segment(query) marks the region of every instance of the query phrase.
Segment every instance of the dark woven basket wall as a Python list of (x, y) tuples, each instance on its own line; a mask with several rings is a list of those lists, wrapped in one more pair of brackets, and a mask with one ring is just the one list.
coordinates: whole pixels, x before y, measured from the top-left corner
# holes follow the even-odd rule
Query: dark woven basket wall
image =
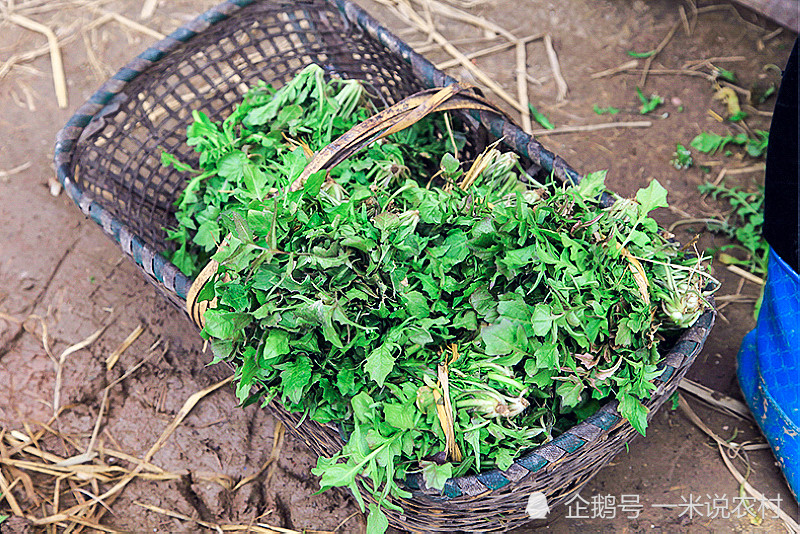
[[(182, 308), (191, 281), (161, 255), (168, 247), (165, 228), (175, 225), (173, 205), (185, 184), (186, 176), (160, 163), (160, 155), (164, 150), (194, 164), (198, 155), (184, 143), (193, 108), (205, 112), (213, 121), (225, 118), (250, 85), (260, 80), (279, 86), (312, 61), (333, 75), (365, 80), (374, 99), (391, 104), (423, 88), (445, 85), (453, 81), (347, 0), (229, 0), (150, 47), (108, 81), (82, 106), (58, 135), (55, 152), (58, 177), (79, 207), (112, 237), (168, 299)], [(388, 512), (392, 526), (423, 532), (486, 531), (507, 530), (528, 521), (524, 510), (531, 491), (544, 492), (552, 508), (569, 498), (636, 435), (632, 427), (619, 416), (613, 401), (588, 420), (519, 459), (505, 473), (496, 470), (448, 481), (443, 492), (427, 490), (417, 477), (406, 481), (414, 498), (399, 502), (405, 513)], [(467, 121), (480, 126), (522, 156), (532, 169), (554, 174), (561, 180), (579, 180), (578, 173), (509, 121), (489, 112), (472, 112)], [(715, 318), (710, 310), (663, 356), (663, 374), (653, 397), (647, 404), (653, 414), (672, 392), (702, 347)], [(343, 443), (334, 429), (307, 420), (298, 426), (299, 417), (274, 404), (271, 409), (318, 454), (332, 455)], [(480, 132), (470, 128), (473, 144), (481, 145)]]

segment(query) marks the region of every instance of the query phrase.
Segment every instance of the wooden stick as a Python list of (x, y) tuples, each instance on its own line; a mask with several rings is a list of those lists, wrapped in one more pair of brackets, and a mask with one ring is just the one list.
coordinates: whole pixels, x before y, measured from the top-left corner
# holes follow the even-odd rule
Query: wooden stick
[(590, 76), (592, 79), (596, 79), (609, 76), (623, 72), (638, 67), (639, 63), (638, 60), (633, 59), (616, 67), (614, 67), (595, 73)]
[(528, 84), (526, 76), (527, 68), (526, 64), (527, 60), (526, 44), (519, 39), (516, 43), (516, 71), (517, 93), (518, 98), (523, 108), (521, 114), (523, 131), (529, 134), (532, 132), (532, 126), (528, 92)]
[(711, 63), (730, 62), (736, 62), (745, 61), (747, 58), (744, 56), (716, 56), (705, 59), (688, 61), (683, 64), (681, 68), (684, 69), (692, 69), (707, 65)]
[(733, 414), (747, 421), (752, 421), (753, 417), (747, 405), (737, 400), (689, 379), (683, 378), (679, 384), (678, 388), (696, 397), (713, 408), (720, 410), (728, 414)]
[[(543, 34), (534, 34), (529, 36), (521, 38), (511, 42), (506, 42), (482, 49), (475, 52), (465, 54), (466, 58), (473, 59), (503, 51), (518, 45), (519, 41), (525, 44), (543, 38)], [(456, 59), (450, 59), (435, 65), (438, 69), (442, 70), (456, 66), (460, 64), (460, 61)]]
[(629, 122), (613, 122), (579, 126), (570, 126), (548, 130), (544, 129), (540, 130), (534, 130), (531, 135), (539, 136), (592, 131), (615, 128), (637, 128), (652, 127), (652, 121), (631, 121)]
[(140, 18), (144, 20), (148, 19), (153, 16), (159, 0), (144, 0), (140, 14)]
[[(504, 28), (486, 19), (445, 4), (436, 0), (426, 0), (425, 4), (429, 5), (431, 9), (439, 14), (451, 19), (460, 21), (489, 31), (502, 36), (512, 42), (517, 40), (516, 36)], [(421, 3), (420, 0), (414, 0), (417, 4)]]
[(557, 95), (556, 99), (558, 103), (564, 100), (568, 91), (568, 86), (561, 73), (560, 64), (557, 55), (553, 46), (551, 35), (547, 34), (544, 37), (544, 42), (551, 69), (553, 73), (557, 88)]
[(646, 58), (639, 84), (639, 88), (643, 88), (646, 82), (647, 75), (653, 59), (662, 51), (672, 38), (677, 30), (681, 25), (681, 21), (674, 24), (666, 36), (656, 48), (653, 54)]
[(758, 285), (766, 285), (763, 279), (741, 268), (736, 265), (727, 265), (727, 269), (737, 275), (748, 281), (749, 281)]
[(66, 78), (60, 49), (58, 39), (54, 32), (49, 27), (17, 14), (10, 14), (7, 18), (11, 22), (30, 30), (43, 34), (47, 37), (51, 62), (51, 66), (54, 80), (54, 84), (58, 105), (62, 109), (68, 107)]
[[(468, 57), (456, 48), (439, 32), (432, 28), (429, 33), (433, 40), (440, 44), (445, 51), (456, 59), (483, 84), (514, 108), (521, 113), (523, 112), (523, 106), (511, 95), (506, 91), (482, 70), (472, 63)], [(398, 4), (398, 10), (401, 16), (411, 21), (427, 32), (427, 25), (420, 15), (412, 10), (406, 4)]]

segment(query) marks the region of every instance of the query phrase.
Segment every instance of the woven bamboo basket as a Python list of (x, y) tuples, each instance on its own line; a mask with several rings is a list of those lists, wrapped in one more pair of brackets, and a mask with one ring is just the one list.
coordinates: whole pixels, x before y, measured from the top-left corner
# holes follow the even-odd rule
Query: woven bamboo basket
[[(375, 99), (389, 105), (423, 89), (445, 86), (455, 82), (348, 0), (229, 0), (187, 24), (143, 52), (99, 88), (59, 132), (54, 150), (58, 178), (79, 208), (108, 234), (171, 302), (183, 310), (193, 280), (184, 275), (161, 254), (170, 247), (164, 229), (175, 225), (174, 204), (186, 181), (175, 169), (161, 166), (160, 154), (165, 150), (192, 164), (198, 157), (184, 141), (193, 108), (204, 112), (213, 120), (222, 120), (240, 100), (249, 85), (262, 80), (279, 87), (312, 61), (332, 74), (366, 81)], [(393, 527), (418, 532), (483, 532), (508, 530), (531, 521), (525, 509), (531, 493), (543, 492), (551, 509), (567, 501), (636, 436), (636, 431), (618, 413), (616, 400), (605, 404), (595, 415), (544, 445), (523, 453), (507, 471), (494, 470), (448, 480), (442, 491), (429, 490), (414, 476), (403, 482), (414, 496), (397, 500), (404, 513), (386, 510)], [(581, 175), (501, 114), (486, 110), (461, 111), (474, 151), (491, 139), (502, 138), (507, 148), (516, 152), (531, 174), (554, 175), (558, 180), (577, 182)], [(646, 403), (652, 416), (671, 395), (701, 349), (714, 321), (714, 310), (709, 310), (664, 353), (656, 391)], [(305, 420), (273, 402), (269, 409), (319, 455), (332, 456), (344, 444), (336, 428)]]

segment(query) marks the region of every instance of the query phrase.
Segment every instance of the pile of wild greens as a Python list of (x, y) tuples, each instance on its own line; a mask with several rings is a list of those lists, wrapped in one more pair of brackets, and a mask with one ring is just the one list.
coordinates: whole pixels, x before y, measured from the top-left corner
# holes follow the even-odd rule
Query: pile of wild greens
[(325, 80), (321, 68), (311, 65), (277, 92), (264, 85), (252, 89), (229, 118), (217, 125), (196, 111), (188, 142), (200, 153), (200, 171), (164, 155), (164, 162), (193, 174), (177, 207), (178, 225), (170, 234), (177, 244), (171, 260), (188, 274), (195, 274), (211, 256), (220, 263), (217, 274), (200, 292), (200, 300), (217, 300), (204, 316), (203, 336), (210, 339), (216, 360), (228, 360), (237, 368), (237, 394), (242, 403), (278, 399), (286, 408), (316, 421), (338, 425), (348, 441), (334, 458), (320, 458), (314, 473), (321, 476), (321, 487), (348, 486), (364, 508), (355, 480), (362, 474), (380, 506), (370, 505), (369, 530), (384, 530), (387, 495), (407, 495), (396, 481), (420, 471), (429, 487), (442, 488), (447, 478), (496, 467), (506, 470), (517, 456), (592, 414), (604, 400), (618, 398), (620, 412), (643, 434), (647, 424), (646, 400), (655, 386), (659, 343), (672, 332), (689, 326), (707, 305), (703, 289), (710, 281), (698, 262), (661, 235), (649, 212), (666, 204), (666, 192), (655, 180), (632, 199), (620, 199), (603, 210), (596, 199), (605, 191), (602, 172), (589, 175), (577, 186), (539, 185), (523, 173), (515, 155), (491, 147), (470, 163), (456, 158), (465, 138), (440, 116), (430, 117), (361, 151), (330, 170), (313, 173), (298, 192), (288, 190), (313, 153), (373, 112), (358, 81)]

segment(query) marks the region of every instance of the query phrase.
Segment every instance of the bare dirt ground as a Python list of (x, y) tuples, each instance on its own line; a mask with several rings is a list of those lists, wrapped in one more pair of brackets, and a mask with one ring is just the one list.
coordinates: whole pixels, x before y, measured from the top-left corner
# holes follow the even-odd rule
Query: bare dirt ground
[[(126, 471), (141, 470), (115, 498), (86, 508), (84, 531), (112, 530), (135, 532), (195, 532), (223, 525), (267, 524), (293, 530), (363, 531), (364, 521), (352, 500), (341, 491), (314, 495), (319, 486), (309, 470), (315, 461), (305, 446), (257, 407), (239, 408), (231, 388), (224, 385), (202, 397), (187, 415), (185, 403), (196, 393), (227, 378), (228, 369), (205, 366), (210, 359), (189, 320), (165, 301), (92, 221), (86, 220), (65, 194), (51, 195), (53, 145), (56, 132), (101, 83), (155, 38), (116, 18), (92, 25), (103, 13), (116, 13), (165, 34), (213, 5), (215, 1), (161, 0), (152, 16), (142, 18), (140, 1), (99, 1), (91, 2), (5, 2), (0, 22), (0, 95), (0, 347), (0, 495), (0, 514), (51, 517), (49, 527), (13, 517), (0, 525), (2, 532), (63, 531), (69, 520), (52, 514), (102, 494)], [(608, 169), (611, 188), (627, 196), (657, 177), (669, 191), (672, 208), (658, 213), (662, 224), (717, 215), (726, 207), (700, 196), (696, 187), (727, 169), (729, 182), (752, 188), (763, 180), (763, 170), (734, 174), (729, 171), (761, 163), (734, 150), (731, 157), (694, 154), (695, 166), (678, 171), (669, 164), (677, 142), (686, 146), (699, 132), (738, 133), (738, 126), (717, 121), (708, 110), (725, 115), (709, 80), (685, 72), (696, 62), (708, 60), (735, 73), (740, 87), (756, 92), (776, 83), (796, 35), (739, 7), (702, 2), (696, 20), (688, 1), (487, 0), (468, 9), (518, 35), (550, 33), (569, 91), (565, 100), (557, 102), (555, 81), (541, 40), (527, 45), (530, 100), (560, 128), (617, 120), (651, 120), (652, 126), (542, 136), (542, 142), (581, 172)], [(763, 520), (741, 513), (739, 485), (723, 463), (716, 445), (680, 411), (665, 406), (654, 418), (646, 437), (635, 441), (580, 492), (587, 504), (554, 511), (553, 521), (543, 529), (556, 532), (783, 532), (784, 524), (762, 509)], [(688, 377), (728, 395), (740, 398), (735, 376), (735, 355), (743, 335), (753, 327), (752, 302), (734, 300), (721, 309), (717, 324)], [(749, 451), (749, 482), (796, 520), (799, 512), (769, 450)], [(57, 106), (48, 54), (32, 59), (24, 54), (47, 46), (45, 37), (7, 16), (14, 3), (18, 12), (55, 30), (63, 52), (69, 102), (64, 110)], [(666, 103), (642, 118), (635, 89), (641, 83), (640, 70), (596, 78), (592, 75), (632, 60), (625, 52), (654, 50), (677, 24), (675, 33), (652, 62), (643, 92), (663, 96)], [(69, 472), (68, 466), (35, 475), (30, 464), (18, 463), (23, 436), (35, 438), (24, 458), (35, 463), (33, 451), (68, 459), (91, 446), (108, 468), (103, 473)], [(738, 442), (761, 440), (753, 424), (709, 410), (690, 399), (691, 406), (715, 433)], [(507, 90), (514, 93), (515, 56), (512, 50), (475, 61)], [(713, 272), (723, 283), (718, 295), (757, 296), (759, 287), (716, 265)], [(436, 16), (440, 29), (451, 39), (482, 36), (476, 28)], [(774, 97), (750, 111), (746, 124), (753, 129), (768, 129)], [(402, 32), (405, 25), (376, 1), (360, 3), (392, 29)], [(141, 332), (109, 371), (106, 359), (140, 326)], [(682, 224), (676, 231), (681, 241), (689, 241), (701, 227)], [(704, 233), (701, 247), (724, 245), (725, 239)], [(594, 106), (620, 108), (619, 116), (597, 116)], [(81, 349), (66, 350), (101, 329), (95, 340)], [(436, 62), (449, 57), (435, 48), (425, 54)], [(469, 72), (456, 66), (449, 72), (472, 82)], [(404, 32), (404, 38), (422, 44), (426, 36)], [(746, 465), (738, 458), (732, 462), (744, 473)], [(61, 414), (52, 420), (56, 400)], [(688, 15), (681, 25), (680, 5)], [(465, 44), (465, 52), (482, 46)]]

